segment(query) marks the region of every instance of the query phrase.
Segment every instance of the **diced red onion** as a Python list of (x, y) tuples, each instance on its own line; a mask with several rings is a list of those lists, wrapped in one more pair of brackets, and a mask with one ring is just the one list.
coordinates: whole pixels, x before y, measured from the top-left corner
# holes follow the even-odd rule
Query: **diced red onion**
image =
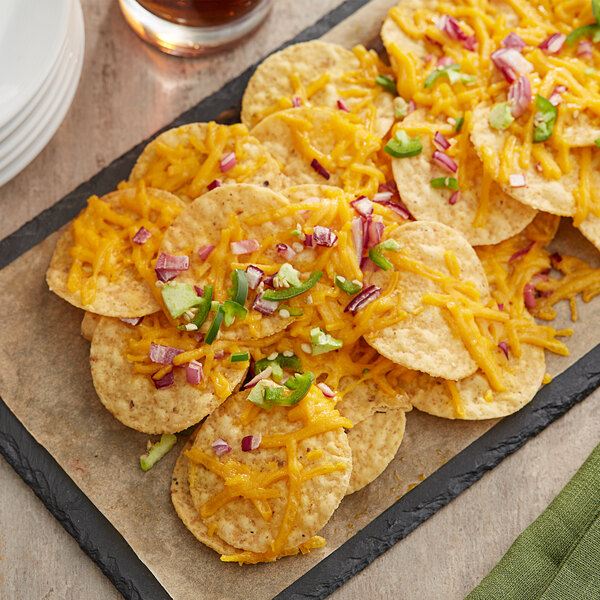
[(379, 184), (378, 188), (378, 192), (390, 192), (394, 194), (398, 192), (397, 186), (394, 180), (392, 180), (385, 183)]
[(373, 196), (373, 202), (381, 203), (386, 201), (390, 201), (392, 197), (395, 194), (391, 191), (380, 191)]
[(337, 241), (338, 237), (329, 227), (319, 226), (321, 225), (316, 225), (313, 229), (313, 239), (316, 244), (320, 246), (329, 247), (333, 247)]
[(345, 112), (349, 113), (350, 111), (349, 107), (347, 105), (343, 99), (338, 99), (337, 102), (337, 108)]
[(303, 244), (307, 247), (314, 248), (316, 245), (312, 234), (306, 234), (305, 237)]
[(264, 275), (264, 271), (261, 269), (253, 265), (248, 265), (246, 269), (247, 278), (250, 289), (256, 289), (263, 279)]
[(189, 257), (181, 255), (170, 255), (165, 253), (161, 253), (156, 262), (155, 266), (155, 270), (157, 277), (160, 281), (165, 282), (172, 280), (180, 273), (189, 269)]
[(217, 456), (221, 456), (229, 453), (232, 449), (227, 443), (226, 441), (221, 438), (219, 438), (213, 442), (211, 446), (213, 450)]
[(462, 29), (459, 24), (457, 20), (449, 15), (443, 14), (438, 20), (435, 24), (437, 28), (444, 32), (449, 37), (454, 40), (465, 41), (468, 37), (466, 33)]
[(458, 165), (456, 163), (453, 159), (444, 153), (439, 151), (440, 150), (435, 150), (432, 157), (433, 161), (441, 167), (446, 169), (452, 173), (456, 173), (458, 169)]
[(520, 52), (526, 47), (526, 43), (520, 36), (513, 32), (511, 32), (502, 40), (501, 45), (506, 48), (514, 49)]
[(456, 204), (460, 198), (460, 191), (456, 190), (458, 191), (454, 191), (449, 198), (449, 204), (452, 205)]
[(325, 397), (331, 398), (335, 397), (335, 393), (328, 385), (323, 382), (317, 384), (317, 386), (322, 392)]
[(163, 377), (157, 380), (153, 380), (154, 382), (155, 388), (159, 390), (169, 388), (174, 382), (174, 375), (173, 371), (171, 371), (163, 376)]
[(535, 243), (532, 241), (531, 243), (526, 246), (526, 247), (521, 249), (516, 252), (510, 257), (508, 262), (510, 263), (523, 256), (529, 252)]
[(363, 225), (361, 220), (358, 216), (352, 219), (351, 227), (351, 231), (353, 243), (356, 252), (357, 258), (358, 263), (360, 264), (362, 257), (364, 245)]
[(201, 363), (196, 360), (192, 360), (187, 364), (186, 369), (186, 378), (188, 383), (192, 385), (199, 385), (204, 378), (203, 373), (203, 368)]
[(532, 98), (531, 85), (527, 76), (522, 75), (510, 87), (508, 97), (511, 115), (515, 118), (522, 116), (530, 105)]
[(477, 45), (477, 39), (475, 35), (471, 35), (466, 38), (466, 39), (462, 41), (462, 44), (465, 49), (469, 51), (473, 51), (476, 49)]
[(542, 273), (536, 273), (531, 279), (530, 283), (535, 287), (538, 283), (542, 282), (546, 282), (549, 281), (549, 277), (546, 274)]
[(526, 178), (525, 174), (519, 173), (514, 174), (509, 174), (509, 181), (511, 188), (519, 188), (526, 187)]
[(383, 222), (379, 221), (375, 221), (371, 220), (368, 224), (367, 228), (366, 241), (366, 247), (371, 248), (375, 246), (381, 242), (382, 235), (384, 230), (384, 226)]
[(223, 350), (218, 350), (214, 352), (214, 358), (218, 360), (223, 359), (226, 355), (227, 353)]
[(220, 169), (222, 173), (228, 172), (230, 170), (237, 164), (237, 159), (234, 151), (227, 153), (223, 155), (220, 161)]
[(407, 115), (410, 114), (416, 110), (416, 103), (411, 99), (408, 104), (407, 113)]
[(550, 257), (551, 262), (553, 267), (556, 268), (556, 265), (562, 261), (562, 257), (558, 252), (554, 252)]
[(210, 191), (216, 188), (221, 187), (222, 183), (220, 179), (215, 179), (207, 185), (207, 189)]
[(441, 151), (447, 150), (450, 146), (450, 142), (446, 138), (440, 131), (436, 131), (434, 135), (433, 141), (437, 148)]
[(425, 39), (431, 44), (437, 46), (441, 46), (441, 44), (440, 43), (429, 36), (427, 35), (425, 35)]
[(375, 200), (375, 196), (373, 201), (384, 206), (386, 206), (398, 214), (402, 218), (408, 220), (413, 220), (413, 216), (407, 208), (401, 201), (397, 203), (390, 200), (378, 201), (380, 200)]
[(276, 273), (264, 278), (263, 283), (265, 287), (269, 288), (274, 289), (274, 279), (277, 274), (278, 273)]
[(246, 452), (255, 450), (260, 446), (262, 439), (262, 434), (255, 434), (257, 435), (246, 436), (242, 439), (241, 446), (242, 451)]
[(424, 59), (426, 63), (428, 63), (432, 60), (436, 58), (434, 54), (432, 53), (428, 54)]
[(504, 354), (507, 359), (509, 358), (508, 351), (508, 346), (507, 342), (503, 341), (499, 343), (498, 342), (498, 347)]
[(291, 262), (296, 257), (296, 253), (289, 245), (282, 243), (278, 243), (276, 247), (278, 252), (286, 261)]
[(452, 58), (451, 58), (447, 56), (442, 56), (438, 58), (436, 62), (436, 66), (441, 66), (439, 67), (448, 66), (456, 63), (455, 62)]
[(302, 102), (301, 98), (297, 95), (293, 95), (292, 98), (292, 106), (294, 107), (298, 107), (302, 106)]
[(200, 344), (203, 343), (205, 337), (204, 333), (199, 332), (195, 332), (191, 334), (193, 335), (192, 336), (195, 341)]
[(172, 364), (174, 357), (184, 352), (184, 350), (151, 342), (149, 354), (149, 357), (152, 362), (166, 365), (168, 364)]
[(151, 236), (151, 232), (142, 226), (136, 233), (132, 238), (132, 242), (139, 245), (143, 245)]
[(243, 386), (245, 390), (246, 389), (254, 387), (261, 380), (269, 378), (272, 372), (272, 366), (268, 366)]
[(204, 291), (201, 287), (194, 285), (194, 289), (197, 295), (197, 296), (202, 297), (204, 296)]
[(354, 315), (360, 310), (370, 303), (377, 299), (381, 293), (382, 289), (372, 284), (362, 291), (351, 300), (344, 310), (344, 312), (350, 312)]
[(527, 283), (524, 287), (523, 293), (524, 297), (524, 302), (527, 308), (531, 309), (535, 308), (536, 304), (535, 293), (535, 289), (531, 283)]
[(278, 303), (274, 301), (263, 300), (263, 294), (258, 294), (255, 299), (252, 308), (258, 312), (264, 315), (269, 316), (273, 314), (278, 307)]
[(198, 250), (198, 255), (201, 260), (205, 261), (214, 249), (216, 247), (213, 245), (205, 245)]
[(367, 217), (373, 214), (373, 205), (372, 201), (365, 196), (361, 196), (350, 203), (358, 214), (366, 218)]
[(495, 65), (510, 84), (516, 81), (520, 75), (529, 73), (534, 69), (533, 65), (522, 56), (518, 51), (513, 48), (500, 48), (492, 53), (490, 57)]
[(259, 242), (255, 239), (249, 239), (247, 240), (242, 240), (230, 243), (231, 252), (235, 255), (240, 255), (250, 253), (259, 250), (260, 246)]
[(568, 90), (567, 86), (561, 85), (557, 85), (548, 99), (555, 107), (561, 103), (562, 99), (562, 94)]
[(143, 319), (143, 317), (137, 317), (133, 318), (120, 318), (121, 321), (132, 326), (136, 326), (140, 324)]
[(538, 47), (546, 54), (554, 54), (559, 52), (562, 48), (567, 36), (564, 34), (556, 33), (551, 35), (541, 42)]
[(368, 256), (364, 256), (361, 261), (360, 266), (361, 271), (365, 272), (369, 271), (373, 271), (373, 272), (381, 270), (381, 268), (371, 261), (371, 260)]
[(498, 303), (498, 310), (503, 311), (504, 311), (504, 304), (502, 303)]
[(315, 157), (311, 162), (311, 167), (320, 175), (327, 180), (331, 179), (330, 178), (330, 174), (320, 163)]
[(589, 40), (581, 40), (578, 44), (577, 55), (582, 58), (593, 58), (593, 43)]

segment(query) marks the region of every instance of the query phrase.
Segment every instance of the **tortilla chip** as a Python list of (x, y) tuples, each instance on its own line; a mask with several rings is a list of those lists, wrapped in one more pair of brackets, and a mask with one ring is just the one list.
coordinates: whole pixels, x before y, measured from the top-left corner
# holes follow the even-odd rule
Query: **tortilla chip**
[[(213, 383), (207, 377), (198, 387), (187, 383), (185, 369), (174, 368), (175, 383), (166, 389), (157, 390), (149, 374), (134, 373), (132, 364), (128, 359), (128, 341), (132, 332), (132, 327), (116, 319), (102, 318), (96, 327), (90, 350), (91, 373), (96, 391), (103, 405), (122, 423), (128, 427), (150, 434), (175, 433), (197, 423), (224, 401), (216, 393)], [(225, 362), (217, 367), (233, 389), (245, 378), (246, 370), (225, 367), (229, 363)]]
[[(286, 463), (287, 459), (285, 448), (259, 448), (250, 452), (242, 452), (241, 447), (242, 437), (259, 434), (263, 437), (282, 434), (301, 429), (302, 423), (288, 421), (289, 408), (274, 407), (269, 411), (261, 411), (251, 423), (243, 426), (240, 417), (247, 407), (248, 392), (242, 392), (231, 397), (208, 417), (200, 428), (193, 446), (223, 464), (229, 461), (236, 461), (260, 471), (274, 470)], [(351, 453), (346, 434), (341, 427), (335, 430), (319, 434), (298, 442), (297, 447), (298, 460), (309, 469), (327, 465), (339, 465), (345, 468), (311, 478), (301, 484), (296, 519), (287, 539), (289, 549), (295, 548), (312, 537), (324, 526), (343, 497), (347, 488), (351, 470)], [(227, 543), (242, 549), (260, 553), (269, 551), (283, 521), (289, 493), (287, 477), (268, 486), (278, 491), (281, 496), (267, 500), (273, 513), (268, 522), (261, 516), (252, 501), (239, 497), (224, 505), (211, 515), (203, 519), (206, 525), (214, 527), (214, 532)], [(189, 483), (194, 506), (198, 510), (224, 489), (223, 479), (200, 464), (190, 462)], [(211, 447), (212, 443), (221, 437), (233, 448), (230, 452), (218, 458)], [(307, 452), (321, 450), (322, 455), (306, 460)]]
[[(459, 170), (468, 186), (460, 189), (460, 197), (453, 206), (448, 202), (453, 190), (445, 188), (434, 188), (430, 183), (433, 178), (449, 177), (449, 173), (433, 162), (432, 157), (435, 147), (428, 135), (420, 135), (424, 150), (419, 155), (409, 158), (392, 158), (392, 165), (394, 176), (403, 201), (413, 216), (418, 220), (438, 221), (455, 229), (464, 235), (471, 245), (483, 245), (494, 244), (510, 237), (525, 228), (535, 217), (536, 211), (509, 196), (495, 183), (491, 184), (487, 209), (487, 216), (482, 227), (474, 227), (474, 221), (480, 208), (480, 193), (483, 174), (483, 166), (469, 140), (464, 140), (468, 146), (466, 160), (459, 161)], [(419, 109), (402, 121), (408, 125), (426, 121), (426, 112)]]
[[(280, 192), (293, 203), (308, 201), (317, 201), (326, 198), (340, 198), (345, 195), (344, 191), (339, 187), (319, 184), (306, 184), (302, 185), (290, 186)], [(351, 200), (355, 198), (348, 198)]]
[(92, 340), (95, 329), (101, 318), (101, 316), (87, 311), (84, 314), (81, 324), (81, 334), (84, 339), (91, 342)]
[[(365, 336), (366, 341), (381, 354), (389, 359), (410, 369), (423, 371), (431, 375), (448, 379), (460, 379), (475, 373), (478, 367), (460, 338), (454, 333), (446, 319), (445, 309), (421, 303), (421, 298), (426, 292), (443, 293), (441, 287), (426, 277), (405, 271), (391, 271), (375, 271), (370, 283), (385, 289), (392, 275), (397, 274), (399, 278), (396, 293), (400, 307), (407, 312), (407, 317), (395, 324)], [(449, 274), (444, 258), (446, 251), (452, 250), (460, 266), (460, 281), (473, 283), (480, 294), (480, 298), (484, 304), (490, 295), (486, 276), (475, 252), (463, 236), (445, 225), (433, 222), (417, 221), (396, 228), (388, 237), (399, 242), (401, 250), (409, 257), (444, 274)], [(390, 261), (394, 260), (393, 253), (389, 252)]]
[[(146, 185), (169, 191), (188, 203), (207, 191), (207, 185), (218, 178), (223, 184), (236, 183), (250, 183), (267, 186), (273, 189), (279, 189), (285, 185), (278, 165), (256, 138), (249, 135), (246, 127), (240, 124), (232, 125), (219, 125), (212, 123), (192, 123), (168, 130), (148, 144), (138, 159), (130, 175), (128, 183), (134, 185), (141, 180), (145, 181)], [(237, 161), (236, 165), (224, 173), (220, 170), (220, 161), (228, 152), (235, 152)]]
[[(242, 102), (241, 121), (251, 129), (264, 118), (276, 110), (278, 101), (285, 97), (289, 100), (287, 108), (291, 105), (291, 96), (297, 92), (290, 79), (295, 74), (305, 88), (326, 74), (328, 82), (308, 99), (308, 104), (303, 101), (303, 105), (338, 109), (338, 100), (343, 99), (350, 111), (358, 104), (364, 104), (364, 97), (372, 91), (376, 93), (374, 104), (376, 111), (374, 131), (380, 138), (385, 135), (394, 121), (393, 96), (379, 88), (372, 77), (367, 86), (349, 81), (347, 76), (361, 71), (361, 64), (352, 52), (338, 45), (318, 40), (314, 40), (293, 45), (271, 55), (258, 66), (248, 83)], [(371, 104), (357, 112), (364, 122), (369, 120)]]

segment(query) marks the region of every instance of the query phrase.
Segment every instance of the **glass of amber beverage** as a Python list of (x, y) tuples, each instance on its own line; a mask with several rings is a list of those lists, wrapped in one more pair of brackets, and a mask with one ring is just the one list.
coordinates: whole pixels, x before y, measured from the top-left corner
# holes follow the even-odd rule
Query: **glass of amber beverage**
[(271, 0), (119, 0), (121, 9), (128, 23), (140, 37), (167, 53), (187, 57), (206, 55), (230, 47), (236, 42), (254, 31), (264, 21), (271, 7)]

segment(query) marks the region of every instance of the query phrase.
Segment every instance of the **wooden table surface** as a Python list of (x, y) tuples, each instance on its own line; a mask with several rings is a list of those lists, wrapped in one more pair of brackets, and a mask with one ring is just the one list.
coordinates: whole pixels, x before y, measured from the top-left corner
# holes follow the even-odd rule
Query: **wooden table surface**
[[(125, 151), (160, 128), (280, 44), (340, 4), (342, 0), (277, 0), (267, 24), (252, 38), (226, 54), (198, 60), (184, 60), (164, 55), (140, 41), (123, 21), (116, 0), (83, 0), (86, 36), (83, 73), (75, 99), (66, 118), (51, 142), (28, 168), (0, 189), (0, 239), (11, 233)], [(375, 562), (332, 595), (335, 600), (362, 598), (400, 598), (404, 600), (458, 600), (464, 597), (502, 556), (519, 532), (533, 521), (575, 472), (600, 439), (600, 396), (598, 392), (568, 413)], [(0, 598), (10, 600), (112, 600), (122, 597), (13, 470), (0, 457)]]

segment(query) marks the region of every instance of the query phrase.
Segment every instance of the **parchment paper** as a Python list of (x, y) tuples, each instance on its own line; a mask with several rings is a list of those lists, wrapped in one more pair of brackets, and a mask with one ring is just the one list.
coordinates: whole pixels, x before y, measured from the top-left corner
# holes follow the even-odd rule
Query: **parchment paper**
[[(0, 394), (8, 406), (122, 535), (175, 600), (203, 598), (259, 600), (275, 596), (402, 496), (497, 422), (450, 422), (413, 411), (408, 414), (406, 435), (395, 460), (379, 478), (367, 488), (345, 499), (323, 532), (328, 546), (304, 556), (286, 558), (273, 564), (241, 567), (220, 562), (218, 555), (197, 542), (177, 518), (170, 501), (169, 487), (172, 468), (186, 437), (180, 434), (177, 447), (150, 471), (144, 474), (139, 467), (139, 456), (144, 452), (149, 436), (125, 428), (102, 407), (93, 389), (88, 361), (90, 345), (80, 335), (81, 312), (47, 291), (44, 277), (59, 231), (0, 272)], [(574, 327), (575, 335), (568, 341), (571, 357), (547, 356), (547, 371), (556, 376), (597, 344), (600, 321), (600, 298), (586, 305), (578, 300), (580, 322), (571, 325), (567, 303), (559, 307), (555, 328)], [(375, 0), (325, 36), (348, 46), (374, 38), (386, 9), (395, 2)], [(557, 250), (575, 255), (598, 266), (599, 254), (564, 218), (555, 246)]]

